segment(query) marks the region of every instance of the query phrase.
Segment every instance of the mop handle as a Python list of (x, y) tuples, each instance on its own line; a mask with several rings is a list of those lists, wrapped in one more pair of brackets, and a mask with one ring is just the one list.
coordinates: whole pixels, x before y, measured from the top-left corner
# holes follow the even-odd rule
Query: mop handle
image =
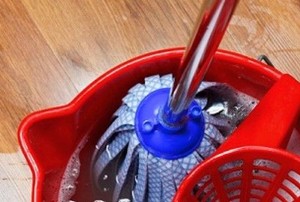
[(167, 115), (167, 120), (180, 121), (186, 114), (185, 112), (192, 102), (199, 87), (213, 59), (213, 57), (218, 47), (225, 32), (238, 1), (239, 0), (215, 0), (213, 1), (206, 1), (202, 7), (199, 18), (198, 23), (184, 56), (181, 61), (180, 66), (175, 75), (175, 79), (173, 87), (170, 94), (168, 105), (169, 111)]

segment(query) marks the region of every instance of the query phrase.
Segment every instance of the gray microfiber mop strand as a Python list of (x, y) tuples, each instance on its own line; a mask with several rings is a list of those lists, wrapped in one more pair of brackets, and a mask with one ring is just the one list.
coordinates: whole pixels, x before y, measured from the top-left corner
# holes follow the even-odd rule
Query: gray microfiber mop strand
[[(166, 75), (161, 77), (156, 75), (145, 79), (145, 84), (138, 84), (131, 88), (128, 94), (123, 99), (123, 104), (115, 113), (113, 122), (97, 143), (93, 161), (93, 180), (100, 192), (110, 192), (111, 199), (105, 199), (116, 201), (126, 198), (136, 202), (145, 201), (162, 201), (166, 202), (171, 201), (182, 180), (194, 167), (212, 154), (217, 148), (236, 127), (236, 124), (240, 122), (253, 108), (257, 101), (253, 98), (236, 91), (227, 85), (215, 82), (202, 82), (195, 99), (202, 108), (205, 121), (205, 126), (204, 137), (198, 148), (191, 154), (183, 158), (172, 160), (168, 160), (156, 157), (150, 153), (140, 144), (134, 128), (135, 113), (140, 102), (150, 93), (161, 88), (170, 88), (172, 84), (173, 80), (171, 75)], [(109, 178), (115, 178), (114, 183), (110, 185), (104, 182)], [(115, 174), (111, 169), (111, 164), (115, 164)]]

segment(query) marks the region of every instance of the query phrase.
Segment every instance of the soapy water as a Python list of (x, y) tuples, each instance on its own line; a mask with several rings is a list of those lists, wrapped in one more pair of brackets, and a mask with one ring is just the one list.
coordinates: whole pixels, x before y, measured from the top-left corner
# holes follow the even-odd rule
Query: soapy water
[(82, 149), (83, 149), (87, 142), (87, 137), (85, 137), (79, 144), (79, 145), (74, 152), (71, 157), (66, 167), (60, 187), (59, 192), (58, 198), (58, 202), (64, 202), (68, 201), (70, 202), (73, 200), (70, 200), (75, 193), (76, 190), (77, 180), (79, 176), (80, 172), (80, 166), (81, 166), (80, 162), (80, 158), (79, 156)]
[[(247, 114), (254, 108), (257, 103), (257, 100), (242, 93), (233, 91), (231, 88), (222, 84), (212, 82), (202, 86), (201, 92), (197, 94), (197, 101), (201, 106), (205, 106), (205, 110), (209, 116), (213, 116), (222, 119), (228, 120), (230, 127), (224, 128), (220, 125), (220, 130), (226, 130), (222, 133), (230, 134), (232, 131)], [(87, 141), (85, 138), (79, 145), (71, 157), (66, 168), (60, 188), (59, 195), (59, 201), (70, 201), (68, 202), (76, 201), (71, 197), (75, 194), (76, 186), (82, 186), (77, 182), (80, 172), (81, 165), (79, 156), (81, 151), (85, 145)], [(125, 159), (124, 152), (121, 152), (120, 155), (115, 156), (106, 167), (105, 172), (103, 172), (98, 177), (101, 186), (97, 188), (96, 198), (95, 202), (106, 202), (111, 201), (111, 198), (101, 197), (104, 195), (112, 195), (114, 191), (113, 188), (119, 180), (118, 177), (117, 172), (120, 168), (120, 159)], [(126, 191), (122, 190), (122, 196), (116, 200), (119, 202), (124, 202), (135, 201), (134, 195), (131, 190), (139, 178), (134, 174), (138, 165), (138, 160), (132, 159), (137, 163), (133, 163), (128, 169), (132, 171), (127, 174), (126, 187), (131, 187)], [(104, 149), (108, 156), (111, 156), (109, 145), (107, 145)], [(99, 150), (99, 146), (97, 144), (95, 149)], [(94, 194), (92, 189), (90, 194)], [(132, 173), (132, 175), (128, 174)]]
[[(76, 190), (76, 180), (79, 174), (80, 168), (79, 154), (81, 150), (84, 146), (86, 142), (86, 140), (84, 140), (77, 149), (72, 156), (68, 164), (62, 184), (60, 194), (59, 201), (77, 202), (79, 201), (71, 200), (70, 199), (75, 192)], [(298, 155), (300, 155), (300, 135), (298, 131), (294, 130), (291, 136), (291, 138), (287, 147), (287, 150)], [(117, 202), (131, 202), (131, 200), (127, 199), (121, 199)], [(94, 200), (94, 202), (110, 202), (107, 200)], [(300, 195), (300, 191), (299, 189), (295, 188), (293, 189), (297, 189), (296, 193)], [(297, 181), (300, 181), (300, 176), (296, 176)], [(108, 177), (106, 174), (105, 178), (107, 179)], [(237, 173), (238, 176), (241, 173)], [(262, 163), (266, 163), (264, 162), (259, 162)]]
[[(76, 192), (76, 187), (81, 185), (79, 184), (78, 184), (77, 180), (80, 174), (81, 163), (80, 160), (80, 154), (82, 150), (88, 142), (88, 138), (86, 136), (78, 145), (78, 146), (72, 155), (66, 167), (60, 186), (58, 198), (58, 202), (78, 202), (77, 200), (73, 200), (72, 198)], [(130, 200), (125, 198), (126, 199), (121, 199), (117, 201), (119, 202), (131, 202)], [(100, 200), (94, 200), (94, 202), (108, 202), (110, 201)], [(109, 177), (106, 174), (105, 178)]]
[[(228, 100), (229, 97), (233, 97), (226, 94), (222, 86), (212, 86), (209, 90), (205, 90), (198, 94), (197, 96), (201, 102), (205, 102), (206, 107), (205, 109), (208, 114), (214, 116), (222, 118), (226, 117), (231, 125), (237, 127), (240, 123), (250, 112), (253, 108), (257, 105), (258, 101), (249, 96), (244, 94), (237, 91), (233, 92), (235, 98), (234, 102)], [(73, 202), (77, 200), (71, 200), (76, 191), (76, 186), (80, 186), (80, 184), (77, 184), (77, 179), (80, 173), (80, 169), (81, 165), (79, 155), (88, 140), (84, 138), (70, 159), (65, 171), (65, 174), (61, 183), (59, 194), (59, 202), (61, 201), (65, 202), (66, 201)], [(119, 169), (121, 165), (118, 165), (118, 159), (125, 158), (121, 156), (119, 156), (111, 161), (112, 169), (104, 169), (107, 171), (99, 176), (99, 181), (101, 184), (101, 191), (99, 192), (108, 193), (109, 195), (113, 194), (113, 184), (118, 183), (118, 179), (117, 174), (114, 170)], [(119, 202), (127, 202), (134, 201), (134, 195), (129, 191), (125, 195), (117, 200)], [(107, 202), (112, 200), (110, 198), (102, 197), (102, 194), (98, 194), (94, 202)], [(289, 150), (293, 152), (293, 150), (298, 149), (297, 153), (299, 153), (299, 149), (298, 144), (295, 146), (295, 141), (290, 141)], [(294, 136), (300, 144), (299, 135), (292, 135), (292, 139)], [(131, 181), (136, 182), (136, 177), (134, 174), (131, 176), (134, 180), (128, 180)], [(135, 171), (134, 166), (129, 168)], [(230, 133), (233, 131), (226, 131), (226, 133)], [(222, 97), (222, 99), (217, 99), (217, 97)], [(201, 99), (205, 97), (208, 99)], [(294, 131), (294, 134), (298, 133)], [(264, 161), (259, 163), (265, 163)], [(133, 185), (129, 185), (130, 188)], [(107, 147), (107, 151), (109, 151)]]

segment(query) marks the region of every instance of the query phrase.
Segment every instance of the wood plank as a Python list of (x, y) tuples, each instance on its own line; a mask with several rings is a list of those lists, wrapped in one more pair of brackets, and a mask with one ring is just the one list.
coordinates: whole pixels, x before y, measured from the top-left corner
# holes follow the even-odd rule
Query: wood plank
[[(24, 159), (20, 152), (17, 144), (16, 131), (21, 119), (30, 112), (56, 105), (68, 103), (75, 95), (106, 70), (119, 63), (140, 54), (159, 49), (186, 45), (195, 23), (202, 0), (113, 0), (90, 0), (82, 1), (66, 0), (62, 1), (56, 0), (18, 0), (14, 1), (2, 0), (0, 4), (0, 128), (0, 179), (1, 201), (30, 201), (31, 175)], [(300, 80), (300, 4), (299, 0), (275, 0), (271, 3), (267, 0), (241, 0), (220, 47), (253, 57), (257, 57), (261, 53), (267, 54), (277, 68), (284, 72), (288, 72)]]
[(300, 64), (300, 42), (299, 37), (300, 29), (299, 12), (300, 8), (299, 1), (295, 0), (285, 1), (276, 0), (271, 2), (263, 0), (255, 1), (240, 1), (240, 3), (231, 22), (221, 46), (223, 48), (235, 51), (254, 58), (261, 54), (266, 54), (277, 68), (284, 72), (289, 73), (300, 80), (300, 69), (298, 64)]
[[(77, 94), (77, 90), (69, 80), (69, 78), (63, 70), (61, 65), (41, 35), (38, 29), (31, 20), (22, 4), (12, 1), (0, 1), (0, 31), (1, 35), (0, 40), (1, 47), (0, 68), (0, 81), (1, 85), (0, 92), (1, 96), (0, 99), (1, 137), (1, 142), (5, 143), (0, 149), (1, 152), (10, 152), (15, 151), (17, 147), (16, 140), (16, 129), (21, 119), (31, 111), (67, 102), (75, 95)], [(15, 142), (13, 146), (8, 143)]]
[(30, 112), (47, 107), (68, 102), (73, 96), (77, 94), (77, 90), (69, 80), (68, 77), (62, 69), (59, 62), (30, 18), (25, 8), (20, 2), (16, 1), (2, 0), (0, 4), (0, 87), (0, 174), (0, 195), (1, 201), (29, 201), (31, 192), (31, 174), (28, 166), (24, 158), (19, 149), (16, 132), (21, 119)]
[[(163, 48), (174, 46), (185, 45), (189, 35), (192, 22), (187, 10), (191, 8), (193, 1), (192, 0), (186, 9), (179, 9), (181, 5), (177, 2), (167, 1), (110, 1), (106, 0), (98, 1), (54, 1), (41, 1), (27, 0), (23, 2), (25, 6), (54, 53), (64, 66), (66, 71), (77, 87), (81, 89), (97, 76), (109, 68), (136, 55)], [(175, 12), (164, 12), (173, 8)], [(197, 15), (197, 10), (192, 10), (194, 15)], [(178, 31), (178, 27), (182, 27), (183, 25), (184, 29)], [(182, 21), (177, 21), (182, 18)]]

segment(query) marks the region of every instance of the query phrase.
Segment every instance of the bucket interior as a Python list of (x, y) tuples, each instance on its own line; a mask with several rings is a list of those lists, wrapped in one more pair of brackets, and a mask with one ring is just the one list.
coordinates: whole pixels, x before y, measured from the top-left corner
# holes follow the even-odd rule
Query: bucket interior
[[(34, 173), (34, 179), (33, 196), (36, 200), (40, 199), (48, 201), (57, 201), (61, 183), (66, 166), (72, 154), (76, 149), (84, 137), (88, 141), (80, 153), (80, 173), (77, 182), (76, 192), (72, 199), (76, 201), (90, 201), (97, 199), (92, 192), (90, 176), (90, 162), (97, 141), (110, 124), (112, 115), (122, 103), (122, 99), (126, 94), (129, 88), (143, 81), (145, 77), (158, 74), (161, 75), (172, 73), (178, 66), (183, 53), (183, 49), (170, 49), (156, 52), (144, 55), (124, 63), (114, 68), (93, 82), (85, 89), (68, 105), (35, 113), (26, 118), (22, 124), (19, 130), (21, 146), (30, 165)], [(216, 81), (226, 83), (240, 91), (259, 99), (261, 98), (281, 75), (278, 71), (261, 63), (237, 54), (224, 51), (218, 51), (205, 79), (209, 81)]]

